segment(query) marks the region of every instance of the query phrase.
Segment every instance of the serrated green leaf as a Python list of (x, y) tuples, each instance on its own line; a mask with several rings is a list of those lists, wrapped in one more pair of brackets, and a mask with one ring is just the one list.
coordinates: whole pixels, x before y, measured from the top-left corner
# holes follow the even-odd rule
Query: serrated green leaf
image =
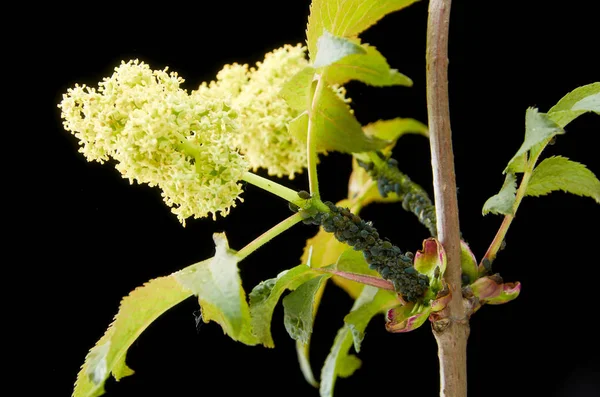
[(582, 114), (591, 111), (600, 114), (600, 82), (595, 82), (575, 89), (566, 95), (554, 106), (548, 112), (548, 116), (558, 125), (563, 128), (573, 120)]
[(514, 166), (515, 162), (521, 161), (519, 158), (521, 157), (534, 146), (559, 134), (564, 134), (564, 130), (545, 114), (539, 113), (537, 109), (533, 108), (529, 108), (526, 112), (526, 129), (524, 142), (508, 164), (504, 172), (509, 172)]
[(350, 328), (353, 338), (354, 348), (357, 353), (360, 352), (361, 344), (365, 335), (365, 330), (372, 317), (378, 313), (383, 313), (390, 308), (399, 304), (398, 295), (394, 292), (383, 290), (379, 290), (371, 301), (367, 303), (345, 316), (344, 321)]
[(279, 274), (276, 278), (266, 280), (257, 285), (249, 294), (252, 332), (265, 347), (274, 347), (274, 344), (271, 333), (271, 322), (274, 309), (282, 294), (287, 290), (293, 290), (313, 278), (322, 274), (303, 264)]
[(330, 33), (325, 29), (317, 41), (317, 53), (313, 65), (314, 68), (319, 68), (329, 66), (344, 59), (349, 56), (355, 54), (365, 55), (368, 51), (360, 45), (346, 38), (335, 36)]
[[(353, 344), (353, 339), (350, 325), (346, 324), (338, 331), (330, 352), (326, 359), (321, 372), (320, 397), (332, 397), (336, 380), (341, 373), (347, 377), (351, 375), (349, 369), (353, 368), (356, 369), (356, 357), (349, 355), (349, 351)], [(366, 304), (372, 301), (378, 292), (377, 288), (365, 286), (351, 309), (351, 313)], [(363, 321), (360, 325), (366, 327), (368, 323)], [(364, 332), (364, 327), (362, 330), (357, 327), (357, 331)], [(372, 312), (371, 318), (378, 313)], [(367, 313), (363, 314), (366, 318)]]
[[(139, 336), (151, 323), (168, 310), (192, 295), (192, 291), (181, 285), (174, 275), (155, 279), (134, 290), (126, 297), (121, 302), (118, 312), (113, 321), (103, 336), (89, 352), (78, 375), (74, 390), (73, 397), (95, 397), (104, 394), (104, 383), (111, 373), (117, 380), (134, 373), (125, 364), (126, 352)], [(187, 269), (202, 265), (205, 261), (191, 266)]]
[(561, 190), (570, 193), (582, 196), (587, 196), (592, 198), (598, 203), (600, 203), (600, 182), (591, 170), (582, 164), (561, 156), (555, 156), (544, 159), (534, 170), (526, 190), (526, 196), (539, 196), (548, 194), (553, 191)]
[(308, 343), (313, 327), (315, 303), (315, 297), (321, 286), (330, 276), (327, 273), (318, 277), (308, 280), (283, 299), (284, 315), (284, 325), (290, 337), (304, 344)]
[(395, 141), (405, 134), (418, 134), (429, 138), (429, 131), (427, 126), (419, 121), (411, 118), (393, 118), (395, 119), (384, 120), (380, 120), (370, 123), (362, 128), (367, 135), (390, 141)]
[[(361, 126), (346, 104), (340, 100), (334, 92), (328, 87), (324, 87), (321, 95), (317, 98), (314, 129), (317, 152), (337, 151), (347, 153), (373, 151), (386, 147), (390, 142), (365, 135)], [(307, 112), (304, 112), (289, 122), (288, 129), (290, 134), (300, 141), (306, 143), (309, 117)]]
[[(316, 380), (310, 363), (310, 340), (313, 334), (310, 334), (307, 342), (303, 343), (300, 341), (296, 341), (296, 351), (301, 371), (306, 381), (315, 388), (319, 388), (319, 384)], [(327, 283), (323, 282), (315, 294), (313, 308), (313, 324), (316, 317), (317, 312)]]
[(207, 323), (212, 320), (220, 324), (226, 334), (235, 340), (250, 345), (256, 345), (258, 341), (251, 332), (250, 317), (249, 309), (241, 282), (237, 265), (239, 260), (234, 251), (229, 249), (228, 243), (224, 233), (214, 233), (213, 237), (215, 244), (216, 252), (214, 257), (198, 265), (177, 273), (176, 278), (184, 287), (190, 290), (198, 297), (203, 321)]
[(410, 78), (391, 68), (383, 55), (374, 47), (367, 44), (360, 45), (364, 49), (364, 53), (351, 55), (329, 66), (324, 76), (329, 84), (338, 84), (342, 85), (352, 80), (357, 80), (372, 86), (382, 87), (399, 85), (412, 87), (413, 83)]
[(515, 201), (516, 185), (516, 179), (515, 175), (507, 172), (504, 183), (499, 193), (489, 198), (484, 204), (482, 214), (485, 215), (488, 213), (510, 215), (508, 214), (513, 214), (513, 206)]
[(311, 85), (316, 70), (313, 67), (307, 66), (289, 79), (283, 86), (280, 92), (280, 96), (284, 98), (284, 99), (290, 107), (298, 111), (304, 111), (310, 108), (311, 102)]
[(347, 37), (354, 37), (374, 24), (387, 14), (405, 8), (418, 0), (313, 0), (310, 9), (310, 14), (307, 29), (307, 42), (311, 61), (314, 60), (317, 53), (317, 48), (316, 44), (318, 39), (325, 30), (336, 36)]

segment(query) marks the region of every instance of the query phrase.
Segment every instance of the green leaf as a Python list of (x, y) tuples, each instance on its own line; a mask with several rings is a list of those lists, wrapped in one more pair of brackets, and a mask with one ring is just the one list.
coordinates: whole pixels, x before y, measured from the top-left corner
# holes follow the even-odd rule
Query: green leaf
[(470, 283), (474, 282), (478, 277), (478, 265), (475, 257), (468, 244), (463, 240), (461, 240), (461, 265), (462, 273), (468, 276)]
[[(346, 104), (340, 100), (337, 96), (329, 87), (325, 87), (317, 100), (314, 128), (317, 152), (336, 151), (348, 153), (380, 150), (387, 146), (390, 142), (365, 135), (361, 126)], [(288, 126), (289, 132), (301, 142), (306, 143), (309, 117), (308, 112), (304, 112), (291, 121)]]
[[(313, 334), (310, 334), (307, 342), (303, 343), (300, 341), (296, 341), (296, 351), (301, 371), (306, 381), (314, 387), (318, 388), (319, 384), (315, 379), (310, 362), (310, 340)], [(313, 313), (313, 324), (327, 283), (323, 282), (317, 291), (314, 296)]]
[(313, 0), (311, 6), (307, 29), (307, 42), (311, 61), (314, 60), (317, 53), (317, 40), (322, 35), (325, 30), (336, 36), (347, 37), (349, 38), (354, 37), (374, 24), (387, 14), (405, 8), (418, 0)]
[(417, 134), (429, 137), (428, 127), (419, 121), (411, 118), (393, 118), (395, 119), (383, 120), (379, 120), (363, 127), (364, 131), (367, 135), (390, 141), (395, 141), (405, 134)]
[(325, 274), (307, 281), (283, 299), (284, 315), (284, 325), (290, 336), (295, 340), (299, 341), (304, 344), (308, 343), (309, 338), (312, 333), (314, 316), (313, 315), (315, 304), (315, 298), (317, 293), (320, 289), (322, 284), (326, 281), (329, 275)]
[(360, 46), (363, 50), (362, 54), (357, 53), (346, 57), (328, 67), (325, 77), (329, 84), (338, 84), (342, 85), (352, 80), (357, 80), (370, 85), (379, 87), (400, 85), (401, 86), (412, 86), (413, 82), (410, 78), (391, 68), (383, 55), (374, 47), (366, 44)]
[(293, 290), (313, 278), (322, 274), (310, 268), (306, 265), (302, 264), (279, 274), (276, 278), (266, 280), (257, 285), (249, 294), (250, 304), (250, 310), (252, 329), (253, 334), (257, 337), (260, 343), (267, 347), (274, 347), (274, 344), (271, 333), (271, 322), (274, 309), (282, 294), (287, 290)]
[(513, 214), (513, 207), (516, 197), (516, 179), (515, 175), (507, 172), (504, 183), (499, 193), (489, 198), (484, 204), (482, 214), (485, 215), (488, 213), (510, 215), (508, 214)]
[(535, 168), (527, 186), (526, 196), (538, 196), (545, 195), (553, 191), (560, 190), (582, 196), (587, 196), (592, 198), (598, 203), (600, 203), (600, 182), (596, 177), (593, 172), (586, 168), (583, 164), (572, 161), (567, 158), (560, 156), (553, 156), (545, 159)]
[[(326, 359), (321, 372), (320, 397), (332, 397), (336, 380), (338, 376), (342, 376), (347, 377), (351, 375), (351, 369), (357, 369), (357, 358), (348, 353), (353, 344), (353, 340), (352, 331), (350, 325), (346, 324), (338, 331), (330, 352)], [(352, 308), (351, 312), (357, 310), (364, 305), (372, 301), (378, 292), (376, 288), (367, 286), (363, 288), (362, 292), (356, 300)], [(373, 312), (371, 318), (378, 313)], [(365, 332), (363, 328), (360, 332)]]
[(564, 130), (545, 114), (539, 113), (537, 109), (529, 108), (526, 112), (526, 129), (524, 142), (508, 164), (504, 172), (512, 171), (513, 173), (512, 166), (522, 160), (518, 159), (522, 156), (534, 146), (559, 134), (564, 134)]
[(193, 292), (198, 298), (200, 304), (203, 322), (207, 323), (212, 320), (220, 324), (226, 334), (235, 340), (250, 345), (259, 343), (251, 332), (249, 309), (239, 275), (237, 264), (239, 260), (234, 251), (230, 250), (224, 233), (214, 233), (213, 237), (215, 244), (216, 252), (214, 257), (197, 265), (186, 269), (176, 274), (177, 280), (185, 287)]
[(372, 301), (367, 303), (346, 315), (344, 319), (345, 323), (349, 326), (353, 337), (354, 348), (357, 353), (360, 352), (361, 344), (365, 335), (365, 330), (372, 317), (378, 313), (383, 313), (392, 307), (398, 305), (399, 301), (396, 293), (384, 290), (379, 290), (376, 294)]
[[(117, 380), (134, 373), (125, 364), (126, 352), (144, 330), (163, 313), (192, 295), (191, 291), (180, 284), (174, 274), (169, 276), (155, 279), (134, 290), (126, 297), (121, 302), (118, 312), (113, 321), (103, 336), (89, 352), (78, 375), (72, 397), (93, 397), (102, 395), (104, 391), (104, 383), (111, 373)], [(190, 268), (200, 266), (207, 261), (190, 266)]]
[(346, 38), (334, 36), (325, 29), (317, 41), (317, 46), (318, 50), (313, 63), (313, 68), (319, 68), (331, 65), (353, 54), (365, 54), (368, 52), (362, 46)]
[(558, 125), (563, 128), (573, 120), (582, 114), (591, 111), (600, 114), (600, 82), (595, 82), (575, 89), (566, 95), (554, 106), (548, 112), (548, 116)]
[(313, 67), (307, 66), (289, 79), (283, 86), (280, 92), (280, 94), (290, 107), (300, 112), (310, 108), (311, 104), (311, 85), (316, 70)]

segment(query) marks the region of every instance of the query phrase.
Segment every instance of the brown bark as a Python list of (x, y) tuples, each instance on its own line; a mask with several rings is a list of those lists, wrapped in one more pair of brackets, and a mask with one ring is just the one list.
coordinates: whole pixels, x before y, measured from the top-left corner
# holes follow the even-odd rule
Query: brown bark
[(466, 351), (469, 327), (461, 292), (461, 265), (460, 238), (455, 174), (451, 135), (448, 95), (448, 40), (451, 0), (430, 0), (428, 25), (426, 58), (427, 64), (427, 95), (428, 117), (436, 215), (438, 230), (438, 238), (445, 250), (447, 257), (447, 267), (444, 277), (452, 293), (452, 299), (440, 319), (434, 322), (432, 327), (438, 346), (438, 354), (440, 369), (440, 397), (462, 397), (467, 395)]

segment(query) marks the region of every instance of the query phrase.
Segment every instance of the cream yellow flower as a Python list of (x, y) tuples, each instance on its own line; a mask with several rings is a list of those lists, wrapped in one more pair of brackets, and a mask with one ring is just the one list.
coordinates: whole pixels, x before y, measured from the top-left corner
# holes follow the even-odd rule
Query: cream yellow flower
[(297, 111), (288, 106), (279, 93), (285, 82), (309, 64), (306, 58), (306, 48), (299, 44), (295, 46), (287, 45), (266, 54), (263, 61), (250, 68), (246, 65), (227, 65), (218, 73), (216, 81), (200, 88), (200, 92), (208, 90), (214, 95), (230, 98), (233, 107), (238, 111), (239, 131), (234, 138), (234, 143), (244, 154), (253, 169), (266, 168), (269, 175), (286, 176), (292, 179), (306, 167), (306, 146), (288, 133), (287, 124), (298, 115)]
[(116, 68), (112, 76), (99, 83), (97, 89), (78, 85), (68, 90), (59, 106), (65, 129), (74, 134), (80, 141), (81, 151), (88, 160), (102, 162), (112, 159), (116, 160), (116, 168), (131, 182), (144, 183), (161, 188), (164, 200), (184, 225), (187, 217), (201, 218), (212, 214), (214, 219), (217, 213), (227, 215), (242, 191), (239, 181), (250, 166), (233, 147), (232, 142), (237, 130), (236, 113), (226, 99), (214, 97), (200, 91), (189, 94), (179, 86), (184, 80), (176, 74), (167, 70), (151, 70), (147, 64), (134, 60), (122, 64)]

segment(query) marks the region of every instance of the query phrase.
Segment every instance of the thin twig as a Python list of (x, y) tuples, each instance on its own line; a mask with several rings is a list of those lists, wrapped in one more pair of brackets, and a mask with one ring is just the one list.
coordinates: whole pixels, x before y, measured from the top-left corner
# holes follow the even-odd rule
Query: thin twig
[(436, 321), (433, 325), (434, 334), (438, 345), (438, 355), (440, 366), (440, 397), (463, 397), (467, 394), (466, 360), (466, 350), (469, 328), (461, 293), (461, 262), (460, 239), (453, 152), (452, 147), (448, 95), (448, 41), (451, 0), (430, 0), (428, 25), (426, 58), (427, 64), (427, 93), (428, 121), (430, 133), (430, 142), (438, 238), (445, 250), (448, 262), (444, 278), (449, 285), (453, 295), (443, 319)]

